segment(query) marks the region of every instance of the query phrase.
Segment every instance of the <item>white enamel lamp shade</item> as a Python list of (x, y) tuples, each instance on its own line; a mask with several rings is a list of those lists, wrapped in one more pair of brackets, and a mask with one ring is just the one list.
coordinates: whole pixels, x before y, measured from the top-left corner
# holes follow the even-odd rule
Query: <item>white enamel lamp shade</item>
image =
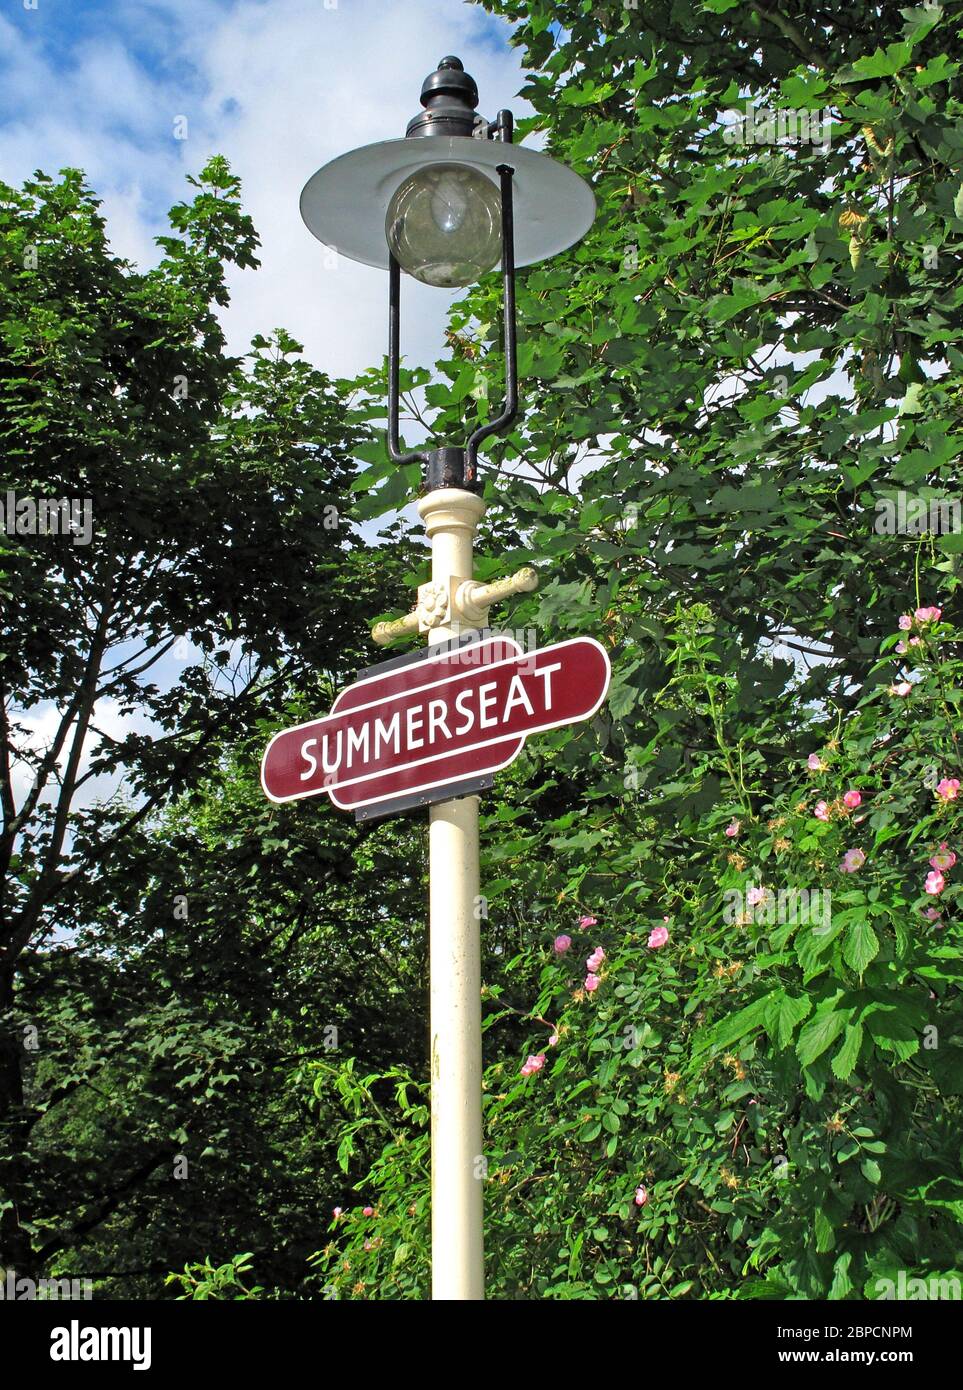
[(319, 169), (307, 182), (299, 199), (302, 219), (316, 238), (349, 259), (386, 270), (390, 258), (384, 227), (388, 206), (396, 190), (409, 176), (429, 165), (443, 163), (467, 164), (499, 187), (498, 165), (509, 164), (513, 169), (515, 263), (521, 267), (552, 257), (581, 239), (593, 223), (596, 207), (594, 195), (588, 184), (568, 167), (550, 157), (522, 146), (464, 136), (435, 135), (378, 142), (346, 153)]

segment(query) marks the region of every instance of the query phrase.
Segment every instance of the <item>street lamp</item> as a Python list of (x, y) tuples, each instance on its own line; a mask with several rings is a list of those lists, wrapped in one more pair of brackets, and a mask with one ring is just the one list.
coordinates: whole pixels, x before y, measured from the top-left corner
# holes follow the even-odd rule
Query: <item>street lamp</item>
[[(301, 194), (301, 215), (312, 234), (347, 258), (389, 270), (389, 338), (388, 453), (395, 463), (423, 462), (427, 487), (477, 487), (477, 451), (484, 440), (508, 428), (518, 412), (514, 286), (515, 269), (551, 257), (582, 239), (594, 220), (596, 199), (588, 185), (573, 171), (548, 156), (513, 144), (513, 116), (505, 109), (490, 123), (477, 114), (478, 88), (457, 57), (448, 56), (424, 82), (421, 94), (422, 111), (408, 123), (406, 137), (365, 146), (332, 160), (309, 179)], [(463, 446), (401, 452), (399, 442), (400, 270), (424, 283), (445, 288), (470, 285), (500, 261), (503, 281), (506, 402), (499, 415), (474, 431)]]
[[(427, 491), (417, 505), (432, 544), (432, 579), (418, 588), (418, 607), (404, 618), (375, 626), (372, 637), (383, 645), (414, 631), (425, 633), (430, 647), (457, 646), (463, 630), (485, 624), (490, 604), (536, 586), (538, 577), (530, 567), (488, 585), (472, 579), (472, 540), (486, 506), (478, 494), (477, 455), (481, 443), (511, 426), (518, 409), (514, 267), (541, 261), (571, 246), (587, 232), (596, 214), (593, 192), (577, 174), (548, 156), (513, 144), (513, 116), (503, 109), (492, 123), (477, 115), (478, 89), (458, 58), (446, 56), (422, 85), (422, 111), (409, 122), (405, 138), (371, 144), (339, 157), (317, 171), (301, 191), (301, 215), (314, 236), (348, 258), (389, 270), (388, 454), (395, 464), (423, 463)], [(432, 1124), (432, 1296), (436, 1299), (483, 1299), (483, 1217), (482, 1076), (478, 790), (492, 785), (490, 776), (446, 789), (449, 799), (434, 802), (429, 809), (431, 1102)], [(503, 286), (503, 342), (506, 390), (499, 415), (474, 429), (464, 444), (402, 452), (399, 435), (400, 271), (424, 283), (445, 288), (469, 285), (500, 263)], [(411, 663), (407, 655), (388, 664)]]

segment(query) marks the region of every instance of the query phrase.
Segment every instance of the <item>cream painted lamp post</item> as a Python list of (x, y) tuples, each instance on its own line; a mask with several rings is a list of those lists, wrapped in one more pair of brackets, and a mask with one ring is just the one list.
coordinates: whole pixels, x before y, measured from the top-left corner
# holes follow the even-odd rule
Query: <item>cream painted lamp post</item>
[[(375, 626), (373, 640), (384, 645), (408, 633), (426, 633), (429, 645), (445, 642), (485, 622), (490, 604), (537, 585), (531, 568), (489, 585), (474, 582), (472, 554), (475, 529), (485, 511), (478, 480), (478, 451), (483, 441), (509, 428), (518, 410), (514, 267), (541, 261), (571, 246), (587, 233), (596, 213), (593, 192), (575, 172), (546, 155), (513, 144), (513, 115), (503, 109), (490, 124), (477, 113), (478, 91), (459, 59), (446, 56), (422, 85), (422, 111), (409, 122), (405, 137), (362, 147), (331, 161), (309, 179), (301, 195), (301, 215), (313, 235), (345, 257), (389, 271), (388, 452), (393, 463), (423, 463), (425, 491), (417, 505), (432, 546), (432, 577), (419, 588), (418, 607), (403, 619)], [(468, 794), (430, 806), (430, 1003), (432, 1147), (432, 1297), (438, 1300), (484, 1298), (480, 925), (475, 911), (479, 893), (478, 796)], [(499, 264), (502, 269), (506, 400), (498, 416), (475, 429), (465, 443), (402, 452), (399, 437), (400, 271), (443, 289), (469, 285)]]

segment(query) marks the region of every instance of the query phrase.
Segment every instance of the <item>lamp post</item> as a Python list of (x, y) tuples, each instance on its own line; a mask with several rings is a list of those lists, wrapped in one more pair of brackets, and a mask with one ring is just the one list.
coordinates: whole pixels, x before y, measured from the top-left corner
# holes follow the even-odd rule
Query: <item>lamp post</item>
[[(301, 191), (301, 214), (312, 234), (342, 255), (389, 272), (387, 448), (394, 464), (423, 464), (425, 492), (417, 505), (433, 549), (431, 581), (420, 587), (417, 609), (400, 620), (375, 626), (373, 639), (383, 645), (409, 633), (424, 632), (430, 645), (445, 642), (486, 621), (491, 603), (537, 586), (531, 568), (488, 586), (473, 581), (472, 539), (485, 510), (478, 475), (478, 451), (484, 441), (510, 427), (518, 411), (514, 269), (555, 255), (585, 236), (595, 216), (595, 199), (588, 185), (570, 169), (545, 155), (513, 144), (513, 116), (505, 109), (490, 123), (477, 114), (478, 88), (457, 57), (445, 57), (422, 84), (421, 112), (409, 122), (405, 138), (376, 143), (340, 156), (316, 172)], [(429, 811), (431, 1107), (432, 1121), (432, 1298), (483, 1299), (483, 1203), (481, 991), (480, 967), (478, 797), (469, 795), (433, 804)], [(501, 263), (506, 400), (497, 416), (474, 429), (463, 444), (402, 451), (399, 437), (400, 285), (401, 271), (426, 284), (447, 288), (469, 285)]]

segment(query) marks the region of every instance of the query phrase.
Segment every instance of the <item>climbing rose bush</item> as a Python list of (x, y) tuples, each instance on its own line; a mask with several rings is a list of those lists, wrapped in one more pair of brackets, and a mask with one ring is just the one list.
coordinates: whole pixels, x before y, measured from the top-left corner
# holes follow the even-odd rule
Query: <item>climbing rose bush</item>
[[(960, 997), (960, 890), (954, 874), (963, 823), (952, 787), (958, 767), (956, 698), (961, 676), (956, 633), (945, 626), (914, 658), (913, 705), (890, 695), (896, 635), (883, 641), (877, 680), (849, 714), (812, 711), (810, 735), (821, 751), (781, 788), (745, 782), (738, 850), (720, 830), (732, 824), (731, 810), (720, 804), (658, 856), (664, 874), (647, 876), (633, 852), (607, 860), (606, 894), (578, 902), (558, 891), (552, 920), (532, 926), (532, 943), (509, 958), (488, 955), (484, 1184), (492, 1297), (752, 1297), (867, 1298), (902, 1267), (922, 1276), (959, 1270), (963, 1187), (958, 1168), (963, 1049)], [(338, 1232), (317, 1266), (343, 1297), (427, 1296), (428, 1111), (415, 1106), (363, 1188), (377, 1193), (382, 1245), (370, 1250), (357, 1224)], [(520, 845), (515, 859), (499, 858), (499, 874), (518, 893), (532, 858)], [(592, 882), (573, 856), (554, 859), (555, 883)]]
[[(900, 531), (892, 522), (911, 504), (957, 498), (961, 448), (960, 19), (953, 7), (877, 6), (870, 26), (835, 6), (742, 6), (707, 0), (689, 6), (584, 4), (575, 0), (485, 0), (513, 25), (528, 71), (525, 94), (551, 150), (593, 181), (599, 216), (580, 246), (519, 276), (520, 380), (526, 407), (486, 481), (485, 577), (538, 556), (545, 583), (511, 612), (545, 641), (591, 632), (612, 652), (613, 688), (592, 725), (533, 739), (484, 805), (485, 1141), (477, 1172), (485, 1191), (488, 1289), (493, 1298), (876, 1298), (882, 1280), (961, 1270), (960, 1094), (963, 1074), (958, 870), (933, 858), (960, 854), (959, 586), (963, 557), (958, 530)], [(355, 1171), (346, 1151), (346, 1185), (377, 1192), (385, 1243), (367, 1252), (346, 1224), (317, 1267), (341, 1297), (426, 1297), (428, 1135), (417, 1115), (427, 1092), (371, 1083), (386, 1120), (384, 1156), (371, 1172)], [(452, 309), (451, 358), (426, 388), (439, 437), (460, 435), (502, 398), (497, 276), (489, 277)], [(772, 111), (831, 108), (832, 139), (823, 148), (734, 145), (731, 113), (748, 101)], [(381, 452), (361, 484), (375, 511), (417, 485), (417, 466), (401, 480)], [(367, 1104), (347, 1124), (384, 1125)], [(582, 969), (596, 947), (605, 952), (599, 973)], [(536, 1055), (547, 1059), (536, 1076), (518, 1073)]]

